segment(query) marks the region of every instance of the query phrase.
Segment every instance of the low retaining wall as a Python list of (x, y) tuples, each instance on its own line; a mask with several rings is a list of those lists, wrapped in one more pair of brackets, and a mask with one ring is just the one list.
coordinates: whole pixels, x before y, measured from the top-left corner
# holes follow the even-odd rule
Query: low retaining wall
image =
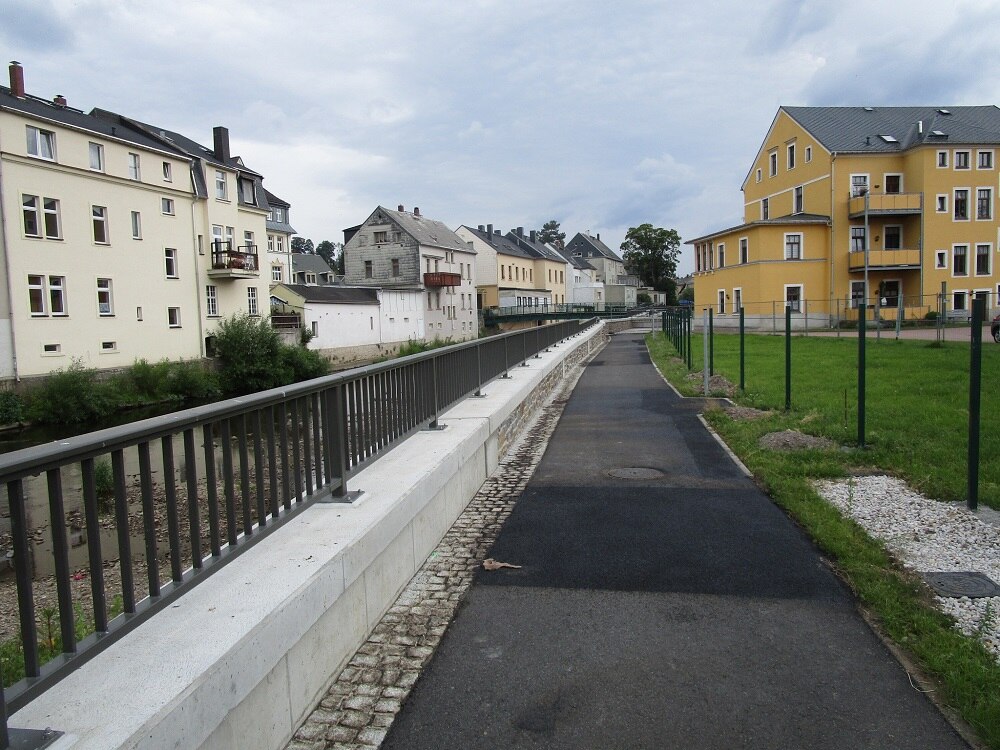
[(609, 327), (600, 324), (511, 370), (509, 379), (496, 379), (484, 387), (485, 398), (468, 398), (440, 416), (444, 430), (418, 433), (350, 479), (350, 488), (365, 493), (353, 504), (315, 504), (245, 553), (11, 717), (12, 728), (51, 728), (67, 733), (51, 747), (79, 750), (198, 748), (273, 750), (282, 747), (432, 550), (497, 464), (500, 456), (570, 369), (599, 350), (607, 341)]

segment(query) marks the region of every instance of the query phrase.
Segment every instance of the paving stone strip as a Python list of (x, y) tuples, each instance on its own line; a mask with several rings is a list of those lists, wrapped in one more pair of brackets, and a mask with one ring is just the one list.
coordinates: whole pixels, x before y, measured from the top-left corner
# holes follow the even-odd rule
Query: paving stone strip
[(334, 681), (325, 696), (286, 746), (286, 750), (368, 750), (379, 747), (396, 715), (435, 650), (472, 581), (475, 569), (482, 564), (500, 529), (538, 465), (568, 399), (584, 370), (580, 364), (549, 398), (532, 423), (521, 434), (432, 553)]

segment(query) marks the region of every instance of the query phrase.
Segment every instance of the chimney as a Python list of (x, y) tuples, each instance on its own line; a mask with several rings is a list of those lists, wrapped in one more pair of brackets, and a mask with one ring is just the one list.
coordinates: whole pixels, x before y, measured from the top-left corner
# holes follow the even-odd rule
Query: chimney
[(517, 227), (516, 230), (516, 234), (519, 238), (523, 238), (524, 234), (523, 227)]
[(214, 146), (214, 154), (222, 162), (227, 163), (230, 159), (230, 153), (229, 132), (227, 128), (222, 126), (217, 126), (213, 128)]
[(67, 101), (65, 97), (58, 93), (53, 99), (54, 104), (61, 107), (67, 107)]
[(414, 206), (413, 214), (416, 218), (420, 216), (420, 212), (419, 207)]
[(497, 236), (499, 236), (501, 235), (501, 231), (502, 230), (498, 229), (493, 233)]
[(487, 235), (492, 236), (494, 233), (494, 229), (492, 224), (488, 224), (486, 230)]
[(16, 61), (11, 61), (9, 67), (9, 77), (11, 94), (18, 98), (25, 98), (25, 93), (23, 69), (20, 63)]
[(485, 230), (485, 226), (483, 225), (478, 225), (478, 231), (480, 232), (484, 232)]
[(404, 212), (405, 212), (405, 206), (402, 204), (398, 204), (397, 211), (401, 213)]
[(537, 231), (535, 230), (530, 230), (530, 240), (532, 243), (536, 242), (537, 235)]
[(599, 242), (600, 240), (600, 233), (597, 233), (596, 238)]

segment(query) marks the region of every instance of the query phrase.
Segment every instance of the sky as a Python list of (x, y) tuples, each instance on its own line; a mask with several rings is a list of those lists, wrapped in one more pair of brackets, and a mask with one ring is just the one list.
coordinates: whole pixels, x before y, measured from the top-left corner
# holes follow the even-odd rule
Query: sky
[[(742, 184), (779, 106), (1000, 105), (1000, 0), (808, 0), (701, 0), (466, 0), (393, 2), (300, 0), (204, 1), (100, 0), (0, 0), (0, 51), (24, 66), (27, 92), (48, 98), (62, 93), (73, 107), (106, 109), (177, 132), (211, 146), (214, 125), (229, 127), (234, 154), (264, 176), (267, 189), (291, 203), (291, 224), (312, 241), (343, 241), (342, 229), (362, 222), (378, 206), (414, 208), (449, 225), (539, 228), (554, 218), (568, 236), (590, 230), (616, 251), (630, 227), (645, 223), (678, 230), (682, 241), (742, 222)], [(693, 270), (692, 249), (683, 245), (679, 272)]]

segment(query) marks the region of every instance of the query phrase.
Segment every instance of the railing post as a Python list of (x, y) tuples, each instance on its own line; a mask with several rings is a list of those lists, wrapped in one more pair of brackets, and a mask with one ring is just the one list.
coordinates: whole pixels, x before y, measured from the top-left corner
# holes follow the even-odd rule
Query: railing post
[(709, 341), (709, 349), (708, 370), (710, 376), (714, 376), (714, 336), (713, 313), (713, 307), (708, 307), (708, 329), (707, 334)]
[(791, 305), (787, 303), (785, 313), (785, 411), (790, 411), (791, 405), (791, 318), (792, 312)]
[(707, 397), (709, 393), (709, 342), (708, 329), (711, 313), (711, 308), (707, 308), (703, 314), (703, 382), (704, 396)]
[(745, 321), (744, 308), (742, 305), (739, 310), (739, 344), (740, 368), (739, 373), (740, 384), (739, 386), (741, 391), (745, 391)]
[(866, 385), (865, 366), (866, 306), (863, 300), (858, 306), (859, 349), (858, 354), (858, 448), (865, 448), (865, 389)]
[(970, 356), (968, 448), (968, 478), (967, 507), (971, 510), (978, 510), (978, 486), (980, 443), (981, 360), (982, 354), (982, 329), (986, 314), (986, 298), (973, 298)]

